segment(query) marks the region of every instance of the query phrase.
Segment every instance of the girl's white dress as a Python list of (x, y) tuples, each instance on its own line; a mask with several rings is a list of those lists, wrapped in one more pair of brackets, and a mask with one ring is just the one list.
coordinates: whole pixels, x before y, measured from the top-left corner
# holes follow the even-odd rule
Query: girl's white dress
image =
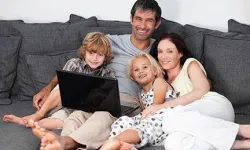
[[(138, 148), (147, 144), (156, 146), (163, 145), (163, 142), (166, 137), (166, 135), (163, 131), (162, 129), (163, 113), (169, 109), (162, 109), (158, 111), (154, 114), (155, 115), (150, 116), (143, 120), (141, 120), (141, 113), (133, 117), (123, 116), (117, 119), (112, 125), (112, 130), (110, 136), (110, 138), (115, 136), (128, 129), (132, 129), (136, 130), (139, 134), (141, 141), (141, 142), (135, 145)], [(154, 90), (152, 85), (150, 89), (147, 93), (145, 93), (141, 92), (141, 97), (143, 104), (145, 108), (153, 104)], [(168, 90), (166, 93), (165, 97), (165, 101), (167, 101), (177, 97), (179, 93), (176, 93), (172, 90)]]

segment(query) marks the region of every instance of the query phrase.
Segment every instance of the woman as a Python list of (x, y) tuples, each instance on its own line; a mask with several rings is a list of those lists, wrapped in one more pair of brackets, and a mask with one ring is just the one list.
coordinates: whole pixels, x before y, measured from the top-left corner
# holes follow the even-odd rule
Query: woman
[[(165, 142), (165, 149), (177, 149), (187, 147), (187, 149), (220, 149), (222, 145), (228, 148), (239, 148), (242, 146), (241, 141), (235, 141), (236, 145), (233, 145), (236, 135), (239, 129), (239, 126), (233, 126), (231, 129), (235, 131), (230, 132), (230, 130), (225, 131), (228, 135), (230, 142), (226, 141), (224, 145), (220, 143), (225, 141), (221, 141), (218, 146), (213, 141), (218, 138), (215, 137), (211, 140), (206, 134), (214, 134), (213, 130), (208, 130), (211, 128), (203, 129), (206, 127), (210, 127), (214, 125), (219, 128), (228, 123), (227, 121), (234, 121), (234, 111), (231, 103), (227, 98), (215, 92), (210, 92), (210, 85), (208, 79), (207, 79), (205, 70), (199, 61), (191, 57), (191, 54), (189, 53), (184, 41), (179, 35), (172, 33), (163, 35), (157, 40), (155, 42), (151, 49), (150, 54), (158, 61), (165, 73), (165, 79), (173, 86), (174, 90), (180, 92), (180, 97), (160, 105), (154, 105), (149, 107), (143, 111), (143, 118), (145, 118), (149, 115), (154, 113), (162, 108), (174, 107), (181, 105), (186, 105), (179, 110), (181, 111), (176, 110), (165, 114), (165, 118), (166, 126), (163, 122), (163, 130), (169, 134)], [(186, 112), (190, 110), (190, 114)], [(236, 144), (240, 142), (240, 146)], [(213, 118), (219, 118), (217, 120)], [(249, 142), (248, 140), (244, 142)]]

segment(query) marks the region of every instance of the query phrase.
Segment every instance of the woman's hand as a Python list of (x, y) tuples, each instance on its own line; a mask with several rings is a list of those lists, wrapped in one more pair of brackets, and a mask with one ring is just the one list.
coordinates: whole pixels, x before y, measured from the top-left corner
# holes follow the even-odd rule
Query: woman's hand
[(150, 106), (143, 110), (142, 114), (142, 118), (140, 119), (144, 119), (150, 115), (152, 115), (159, 110), (165, 107), (165, 105), (163, 104), (154, 104)]

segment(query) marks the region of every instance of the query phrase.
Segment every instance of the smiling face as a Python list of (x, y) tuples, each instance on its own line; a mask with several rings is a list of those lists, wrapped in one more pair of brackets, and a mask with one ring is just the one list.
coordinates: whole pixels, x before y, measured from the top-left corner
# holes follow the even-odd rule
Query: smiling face
[(85, 59), (86, 62), (90, 67), (93, 72), (95, 70), (103, 64), (105, 59), (105, 55), (101, 53), (95, 52), (90, 51), (86, 50)]
[(156, 13), (150, 10), (143, 10), (139, 9), (137, 10), (136, 10), (134, 15), (132, 19), (132, 15), (131, 17), (132, 33), (132, 37), (135, 41), (136, 40), (142, 41), (150, 39), (151, 36), (154, 30), (158, 27), (160, 23), (156, 23), (155, 17)]
[(168, 71), (172, 69), (179, 68), (180, 68), (180, 59), (182, 56), (182, 55), (177, 49), (175, 45), (168, 39), (164, 39), (160, 41), (157, 48), (158, 58), (158, 60), (160, 64), (165, 71)]
[(134, 81), (135, 81), (141, 85), (141, 86), (145, 86), (152, 83), (154, 80), (157, 74), (157, 72), (152, 66), (149, 60), (145, 57), (137, 57), (139, 58), (135, 58), (132, 62), (131, 71), (131, 75)]

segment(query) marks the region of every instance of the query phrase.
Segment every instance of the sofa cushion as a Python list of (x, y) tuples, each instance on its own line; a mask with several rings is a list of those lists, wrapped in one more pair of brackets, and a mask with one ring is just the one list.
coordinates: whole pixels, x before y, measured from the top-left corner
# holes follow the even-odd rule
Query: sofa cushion
[[(131, 26), (130, 22), (121, 21), (117, 21), (103, 20), (97, 20), (98, 26), (101, 27), (122, 27), (126, 26), (124, 27), (129, 27)], [(84, 17), (74, 14), (72, 14), (71, 13), (69, 22), (72, 23), (78, 22), (85, 19)]]
[[(216, 91), (227, 97), (232, 103), (237, 114), (237, 108), (250, 104), (250, 91), (249, 93), (250, 85), (249, 83), (250, 79), (250, 75), (249, 77), (250, 71), (249, 67), (250, 65), (250, 58), (249, 60), (250, 52), (249, 50), (250, 46), (250, 35), (244, 35), (233, 33), (225, 33), (217, 31), (215, 32), (205, 33), (204, 44), (204, 66), (207, 72), (208, 76), (211, 81), (212, 85), (212, 90)], [(245, 113), (250, 114), (250, 111), (246, 109)]]
[(30, 53), (31, 54), (26, 54), (24, 55), (25, 61), (27, 65), (30, 75), (32, 82), (35, 88), (35, 92), (37, 93), (38, 92), (49, 83), (52, 78), (56, 75), (56, 70), (61, 70), (68, 60), (74, 57), (78, 57), (77, 52), (77, 50), (67, 50), (69, 51), (56, 52), (52, 53), (48, 53), (38, 54), (39, 53), (34, 54)]
[(241, 23), (234, 20), (235, 19), (231, 19), (229, 20), (228, 21), (228, 32), (233, 32), (245, 34), (250, 34), (250, 25), (244, 24)]
[(189, 51), (193, 56), (195, 58), (201, 62), (203, 65), (203, 61), (202, 57), (204, 49), (203, 48), (204, 33), (206, 29), (197, 27), (196, 26), (188, 25), (184, 25), (184, 39), (187, 47)]
[(166, 33), (176, 33), (183, 37), (184, 37), (184, 26), (176, 22), (170, 21), (171, 20), (167, 20), (164, 18), (161, 19), (161, 24), (154, 32), (152, 37), (156, 39), (158, 36), (159, 38), (161, 34)]
[(0, 104), (9, 104), (11, 103), (10, 96), (11, 89), (13, 85), (16, 75), (17, 59), (21, 41), (22, 37), (21, 36), (16, 30), (6, 23), (1, 22), (0, 25)]
[(43, 53), (58, 52), (67, 50), (72, 49), (78, 49), (80, 46), (82, 41), (79, 35), (79, 31), (88, 26), (97, 26), (96, 20), (92, 19), (86, 19), (76, 23), (68, 24), (70, 23), (38, 23), (36, 24), (18, 23), (12, 25), (22, 34), (23, 38), (18, 59), (18, 65), (17, 72), (18, 70), (17, 78), (17, 82), (19, 89), (18, 95), (20, 100), (26, 100), (31, 98), (35, 94), (35, 89), (32, 83), (31, 76), (29, 72), (28, 67), (25, 61), (25, 55), (29, 53), (37, 53), (41, 54)]
[[(184, 36), (183, 29), (184, 31), (183, 25), (179, 24), (179, 23), (167, 20), (164, 18), (162, 18), (162, 22), (158, 29), (155, 30), (152, 37), (155, 38), (159, 37), (162, 33), (166, 33), (166, 32), (170, 33), (173, 32), (179, 34), (180, 36)], [(123, 21), (119, 21), (103, 20), (97, 20), (98, 26), (101, 27), (105, 27), (109, 28), (108, 30), (112, 28), (130, 28), (131, 30), (129, 33), (131, 33), (132, 29), (131, 26), (130, 22)], [(70, 17), (70, 21), (71, 23), (81, 21), (83, 18), (83, 20), (86, 18), (73, 14), (71, 14)], [(122, 32), (118, 32), (119, 35)]]
[(83, 40), (84, 38), (87, 34), (87, 33), (92, 32), (101, 32), (105, 34), (115, 35), (130, 34), (131, 34), (132, 30), (131, 31), (131, 27), (121, 27), (117, 28), (107, 27), (87, 27), (80, 31), (80, 36)]

